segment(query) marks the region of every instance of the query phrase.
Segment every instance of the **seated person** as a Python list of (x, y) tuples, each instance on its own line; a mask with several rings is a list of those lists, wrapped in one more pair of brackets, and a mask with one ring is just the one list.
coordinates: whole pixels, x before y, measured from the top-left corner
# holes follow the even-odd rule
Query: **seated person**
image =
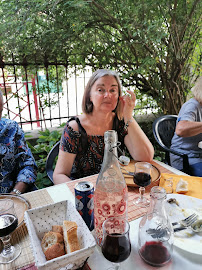
[(53, 176), (54, 183), (57, 184), (95, 174), (100, 172), (104, 154), (104, 135), (105, 131), (113, 129), (117, 131), (119, 141), (127, 147), (133, 159), (140, 161), (151, 161), (153, 158), (154, 150), (152, 145), (149, 140), (133, 117), (133, 112), (135, 105), (136, 95), (131, 91), (127, 91), (128, 95), (122, 96), (121, 85), (118, 75), (112, 70), (101, 69), (94, 72), (88, 82), (84, 93), (82, 105), (83, 114), (75, 118), (71, 121), (68, 121), (62, 136), (61, 141), (58, 159)]
[[(202, 177), (202, 149), (198, 148), (198, 144), (202, 139), (202, 75), (197, 81), (195, 85), (192, 90), (194, 97), (189, 100), (185, 103), (183, 105), (179, 113), (176, 128), (175, 133), (172, 140), (171, 148), (183, 154), (187, 154), (190, 166), (190, 174), (194, 176), (198, 176)], [(171, 164), (174, 168), (181, 170), (183, 169), (183, 165), (182, 158), (176, 155), (170, 154)]]
[(34, 185), (36, 178), (36, 171), (37, 167), (34, 159), (30, 150), (27, 145), (24, 137), (24, 133), (17, 123), (17, 122), (9, 119), (1, 118), (3, 109), (3, 96), (0, 90), (0, 193), (5, 193), (20, 194), (25, 192), (34, 189)]

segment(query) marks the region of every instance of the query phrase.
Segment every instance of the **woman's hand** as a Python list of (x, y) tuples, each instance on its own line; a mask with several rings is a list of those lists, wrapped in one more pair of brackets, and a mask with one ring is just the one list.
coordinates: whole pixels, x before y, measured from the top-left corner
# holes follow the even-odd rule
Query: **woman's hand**
[(125, 122), (133, 117), (133, 111), (135, 107), (136, 96), (135, 93), (129, 90), (126, 90), (129, 95), (126, 95), (119, 97), (120, 103), (121, 101), (122, 114), (125, 121)]
[(127, 90), (128, 95), (124, 95), (124, 96), (119, 98), (121, 103), (121, 110), (124, 121), (126, 123), (130, 120), (131, 120), (127, 128), (128, 133), (125, 137), (124, 142), (134, 160), (141, 161), (148, 161), (148, 162), (152, 161), (154, 153), (154, 151), (153, 147), (151, 143), (143, 131), (133, 117), (133, 111), (135, 107), (136, 95), (131, 91)]

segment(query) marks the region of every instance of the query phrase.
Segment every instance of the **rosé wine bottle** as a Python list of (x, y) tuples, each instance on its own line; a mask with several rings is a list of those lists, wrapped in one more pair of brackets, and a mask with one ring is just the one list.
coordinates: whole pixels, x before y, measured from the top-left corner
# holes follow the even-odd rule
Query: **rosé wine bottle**
[(97, 180), (94, 195), (94, 222), (96, 239), (99, 246), (101, 244), (103, 232), (102, 225), (105, 220), (110, 217), (115, 217), (120, 216), (127, 220), (128, 198), (128, 192), (126, 183), (119, 166), (118, 158), (117, 153), (117, 132), (113, 130), (109, 130), (104, 133), (105, 148), (104, 157), (102, 167)]

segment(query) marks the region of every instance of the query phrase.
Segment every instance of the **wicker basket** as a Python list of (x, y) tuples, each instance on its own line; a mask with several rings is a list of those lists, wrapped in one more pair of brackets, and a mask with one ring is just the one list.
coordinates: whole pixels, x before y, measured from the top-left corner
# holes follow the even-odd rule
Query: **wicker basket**
[[(31, 248), (35, 259), (35, 263), (39, 270), (50, 270), (60, 269), (64, 267), (66, 270), (70, 269), (74, 270), (82, 266), (86, 259), (93, 253), (96, 243), (94, 238), (80, 215), (75, 208), (73, 204), (69, 201), (65, 200), (60, 202), (37, 208), (29, 210), (25, 212), (25, 222), (27, 226), (31, 244)], [(47, 261), (41, 247), (41, 241), (45, 233), (51, 230), (52, 225), (62, 225), (64, 220), (68, 220), (76, 222), (78, 226), (78, 238), (80, 245), (81, 249), (72, 253)]]

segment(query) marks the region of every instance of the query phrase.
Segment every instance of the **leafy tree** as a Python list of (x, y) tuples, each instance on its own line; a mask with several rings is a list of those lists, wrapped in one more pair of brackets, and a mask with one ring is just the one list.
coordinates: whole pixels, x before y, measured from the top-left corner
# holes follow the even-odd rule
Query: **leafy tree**
[(7, 55), (12, 52), (19, 56), (26, 55), (28, 60), (51, 61), (64, 59), (69, 66), (78, 65), (82, 67), (89, 65), (95, 69), (104, 67), (115, 68), (121, 76), (124, 86), (133, 86), (142, 93), (152, 96), (164, 113), (176, 114), (184, 103), (195, 78), (200, 75), (200, 69), (201, 51), (200, 47), (201, 29), (201, 11), (200, 0), (164, 0), (160, 1), (150, 0), (76, 0), (72, 1), (62, 0), (34, 0), (30, 1), (20, 0), (10, 0), (0, 2), (0, 16), (2, 20), (0, 30), (0, 43), (2, 54)]

